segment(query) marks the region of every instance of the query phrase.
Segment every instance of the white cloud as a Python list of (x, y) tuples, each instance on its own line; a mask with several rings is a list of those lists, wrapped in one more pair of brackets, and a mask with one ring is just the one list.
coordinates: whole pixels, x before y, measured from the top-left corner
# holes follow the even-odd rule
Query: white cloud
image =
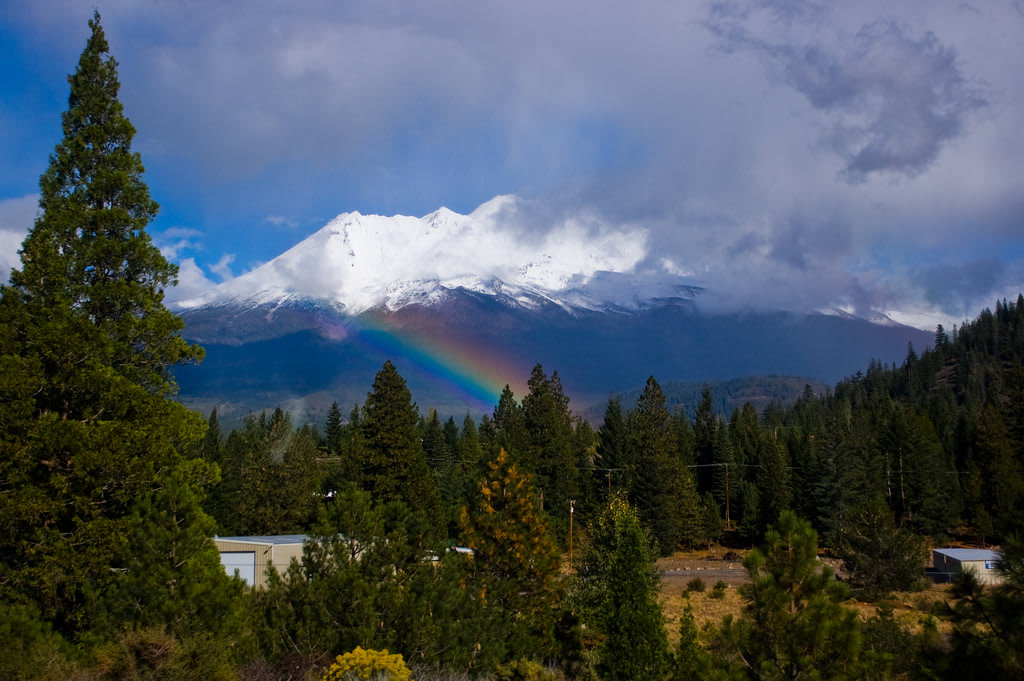
[(198, 238), (203, 234), (198, 230), (182, 227), (175, 227), (152, 233), (154, 243), (159, 249), (162, 255), (169, 260), (176, 260), (182, 252), (187, 250), (194, 251), (202, 249)]
[(230, 265), (235, 261), (235, 254), (229, 253), (222, 256), (218, 262), (210, 267), (210, 270), (220, 278), (221, 282), (229, 281), (234, 278)]
[(174, 308), (180, 307), (183, 301), (199, 297), (215, 286), (216, 282), (210, 280), (196, 263), (194, 259), (190, 257), (179, 261), (178, 285), (166, 291), (166, 301), (169, 307)]
[(33, 224), (38, 211), (39, 195), (28, 195), (17, 198), (0, 200), (0, 280), (6, 283), (10, 273), (11, 269), (20, 265), (20, 259), (18, 253), (24, 240)]
[(272, 215), (265, 218), (266, 222), (277, 227), (293, 229), (298, 226), (298, 222), (292, 219), (282, 216), (276, 215)]

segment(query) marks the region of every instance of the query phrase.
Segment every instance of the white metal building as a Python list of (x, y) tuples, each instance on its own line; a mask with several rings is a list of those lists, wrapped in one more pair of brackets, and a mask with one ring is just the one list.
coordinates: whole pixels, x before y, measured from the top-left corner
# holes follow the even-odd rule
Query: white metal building
[(307, 535), (278, 535), (268, 536), (214, 537), (214, 541), (220, 553), (221, 562), (228, 575), (238, 575), (246, 584), (258, 588), (265, 586), (266, 580), (265, 572), (268, 566), (272, 565), (281, 573), (287, 570), (292, 558), (301, 560), (303, 544)]
[(996, 570), (996, 562), (1000, 559), (1000, 555), (994, 551), (986, 549), (938, 548), (932, 550), (933, 558), (933, 570), (940, 575), (945, 575), (948, 580), (952, 581), (960, 572), (968, 570), (973, 572), (980, 583), (987, 586), (1003, 583), (1003, 575)]

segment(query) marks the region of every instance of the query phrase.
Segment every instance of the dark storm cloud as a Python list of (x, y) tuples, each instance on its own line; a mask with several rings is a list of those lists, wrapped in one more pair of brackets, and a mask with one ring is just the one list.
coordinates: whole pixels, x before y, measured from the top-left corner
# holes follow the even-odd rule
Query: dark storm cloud
[(771, 258), (781, 264), (800, 270), (806, 270), (808, 266), (808, 258), (829, 259), (840, 257), (849, 251), (850, 245), (849, 226), (834, 220), (815, 223), (801, 217), (790, 221), (784, 226), (775, 230), (771, 245)]
[(927, 300), (951, 314), (972, 315), (976, 312), (971, 308), (977, 300), (999, 295), (999, 286), (1003, 281), (1006, 268), (1001, 260), (995, 257), (988, 257), (965, 263), (943, 263), (916, 268), (914, 279), (924, 290)]
[[(813, 107), (827, 115), (828, 124), (821, 141), (844, 159), (844, 178), (851, 182), (860, 182), (873, 173), (889, 172), (912, 177), (932, 165), (945, 145), (963, 133), (969, 115), (989, 104), (984, 86), (968, 81), (961, 71), (956, 50), (942, 43), (931, 31), (916, 39), (907, 28), (892, 20), (879, 20), (863, 25), (853, 36), (843, 35), (835, 42), (794, 36), (791, 42), (759, 37), (757, 23), (749, 8), (729, 5), (717, 5), (708, 24), (725, 51), (750, 51), (763, 60), (775, 76), (802, 94)], [(817, 22), (818, 16), (803, 3), (792, 3), (797, 7), (781, 12), (776, 7), (773, 15), (788, 22)]]

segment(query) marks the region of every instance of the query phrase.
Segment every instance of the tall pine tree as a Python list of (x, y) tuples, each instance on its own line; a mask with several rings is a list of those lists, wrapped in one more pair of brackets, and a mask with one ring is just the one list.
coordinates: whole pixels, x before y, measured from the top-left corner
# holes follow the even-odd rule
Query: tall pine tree
[[(143, 180), (141, 158), (130, 149), (134, 131), (119, 102), (117, 69), (96, 13), (90, 22), (91, 34), (70, 82), (69, 106), (62, 119), (63, 135), (40, 182), (40, 214), (22, 247), (20, 265), (0, 294), (0, 519), (0, 578), (6, 598), (32, 601), (57, 631), (71, 638), (128, 621), (169, 625), (179, 630), (195, 625), (191, 607), (226, 583), (215, 548), (206, 535), (210, 523), (198, 508), (200, 496), (197, 486), (216, 479), (216, 468), (182, 455), (203, 435), (203, 419), (168, 398), (177, 390), (171, 371), (175, 364), (201, 359), (203, 350), (181, 339), (182, 321), (163, 306), (164, 289), (176, 282), (177, 268), (165, 260), (144, 229), (158, 210)], [(162, 580), (140, 580), (138, 570), (160, 565)], [(149, 536), (145, 548), (131, 542), (129, 537)]]
[(598, 667), (602, 679), (667, 679), (671, 659), (662, 610), (658, 599), (661, 575), (655, 564), (657, 554), (636, 510), (627, 503), (623, 495), (617, 494), (609, 501), (590, 528), (590, 538), (584, 545), (573, 584), (575, 596), (582, 606), (588, 628), (596, 630), (599, 642), (597, 647)]
[(630, 448), (635, 454), (635, 481), (632, 491), (632, 500), (646, 526), (650, 528), (661, 552), (668, 556), (682, 539), (689, 541), (697, 538), (701, 531), (687, 532), (687, 527), (700, 526), (699, 502), (687, 471), (679, 460), (671, 417), (666, 409), (664, 395), (653, 375), (648, 380), (634, 410), (627, 417)]
[(411, 509), (425, 512), (440, 525), (442, 517), (440, 495), (427, 463), (417, 429), (418, 415), (405, 381), (391, 362), (387, 360), (374, 379), (372, 392), (368, 394), (363, 410), (362, 431), (365, 443), (365, 450), (360, 478), (365, 488), (381, 500), (405, 502)]
[(534, 367), (528, 384), (530, 391), (523, 401), (524, 421), (529, 440), (522, 462), (525, 469), (537, 476), (537, 484), (545, 495), (544, 508), (550, 512), (560, 530), (565, 529), (568, 519), (568, 500), (579, 494), (578, 472), (573, 451), (573, 432), (571, 418), (568, 408), (569, 398), (564, 394), (557, 371), (553, 372), (549, 379), (540, 364)]

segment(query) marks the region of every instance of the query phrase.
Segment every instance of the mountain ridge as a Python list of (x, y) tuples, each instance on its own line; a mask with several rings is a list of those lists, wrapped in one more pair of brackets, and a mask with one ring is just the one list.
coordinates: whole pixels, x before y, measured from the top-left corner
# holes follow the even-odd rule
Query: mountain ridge
[[(291, 399), (350, 402), (363, 400), (365, 389), (384, 361), (391, 360), (407, 380), (418, 404), (451, 414), (490, 412), (504, 383), (509, 383), (520, 397), (534, 363), (559, 372), (567, 393), (575, 404), (591, 404), (640, 386), (652, 374), (661, 382), (718, 380), (764, 374), (801, 376), (831, 384), (859, 370), (875, 359), (888, 363), (903, 360), (909, 343), (921, 350), (933, 337), (926, 332), (835, 315), (750, 312), (742, 314), (705, 315), (689, 301), (624, 314), (582, 310), (569, 312), (554, 304), (536, 309), (510, 307), (492, 297), (469, 291), (456, 291), (442, 305), (413, 304), (394, 311), (381, 308), (355, 316), (304, 301), (270, 307), (242, 309), (206, 308), (184, 312), (186, 337), (207, 347), (207, 360), (200, 366), (178, 370), (184, 400), (208, 405), (219, 395), (254, 409), (271, 408)], [(471, 378), (489, 376), (489, 398), (467, 397), (460, 387), (436, 375), (450, 370)]]

